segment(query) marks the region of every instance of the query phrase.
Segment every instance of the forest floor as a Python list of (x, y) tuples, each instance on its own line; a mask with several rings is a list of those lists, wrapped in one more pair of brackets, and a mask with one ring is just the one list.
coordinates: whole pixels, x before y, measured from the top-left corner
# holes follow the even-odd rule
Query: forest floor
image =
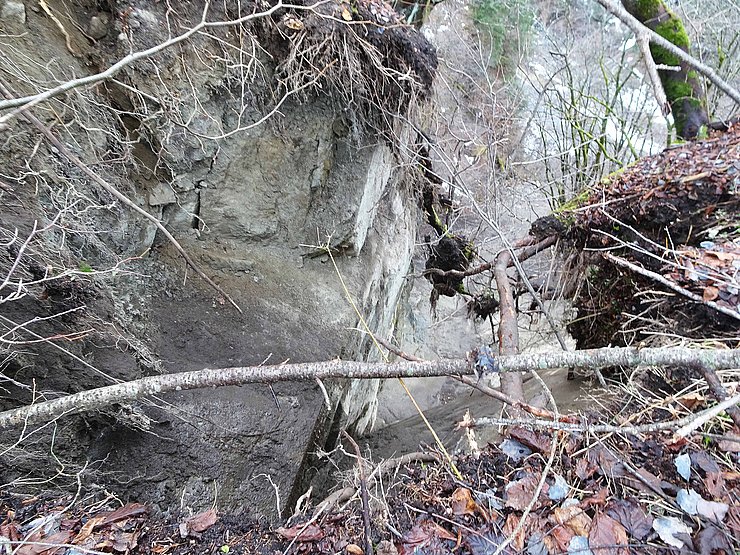
[(77, 555), (97, 553), (178, 555), (193, 554), (365, 554), (367, 533), (375, 551), (384, 555), (467, 553), (474, 555), (501, 553), (555, 554), (688, 553), (726, 555), (740, 550), (740, 433), (725, 416), (681, 438), (672, 427), (655, 426), (699, 411), (712, 403), (701, 380), (682, 370), (659, 372), (646, 370), (619, 391), (620, 406), (558, 418), (562, 429), (509, 427), (498, 443), (477, 448), (473, 421), (458, 424), (467, 434), (471, 453), (447, 459), (437, 451), (429, 450), (377, 464), (362, 459), (362, 468), (343, 474), (336, 492), (322, 502), (313, 502), (305, 496), (293, 516), (273, 526), (250, 517), (250, 501), (245, 499), (242, 514), (223, 514), (216, 508), (194, 515), (183, 512), (155, 516), (143, 504), (122, 502), (110, 493), (76, 497), (59, 493), (23, 496), (6, 492), (0, 496), (0, 550), (15, 555)]

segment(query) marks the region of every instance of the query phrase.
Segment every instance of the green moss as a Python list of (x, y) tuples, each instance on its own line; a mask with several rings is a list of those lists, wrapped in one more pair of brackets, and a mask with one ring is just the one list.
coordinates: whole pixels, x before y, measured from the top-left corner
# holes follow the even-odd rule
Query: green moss
[(688, 49), (690, 44), (688, 35), (682, 22), (672, 12), (668, 12), (669, 18), (664, 22), (657, 24), (654, 30), (664, 38), (680, 48), (684, 49)]
[(466, 259), (470, 262), (474, 260), (477, 254), (477, 251), (473, 242), (467, 242), (462, 250), (462, 252)]
[(455, 289), (457, 293), (464, 295), (468, 295), (469, 294), (464, 285), (461, 281), (456, 287)]
[(588, 201), (590, 197), (591, 191), (589, 188), (585, 188), (576, 195), (558, 206), (552, 211), (552, 215), (560, 222), (567, 226), (569, 226), (575, 223), (575, 210), (585, 205)]
[[(683, 50), (688, 51), (689, 47), (689, 38), (681, 21), (672, 12), (668, 12), (668, 19), (656, 25), (654, 29), (656, 33)], [(659, 64), (674, 66), (681, 66), (681, 61), (677, 56), (661, 46), (655, 45), (651, 45), (650, 49), (655, 62)]]
[(692, 98), (693, 94), (692, 86), (686, 82), (675, 79), (665, 79), (663, 83), (666, 95), (671, 104), (679, 100), (687, 98), (688, 99)]
[(634, 6), (635, 15), (642, 21), (646, 21), (658, 15), (660, 8), (665, 6), (662, 0), (638, 0)]
[(588, 200), (591, 193), (591, 189), (586, 188), (581, 191), (575, 196), (558, 206), (554, 211), (554, 213), (566, 212), (570, 212), (583, 206)]

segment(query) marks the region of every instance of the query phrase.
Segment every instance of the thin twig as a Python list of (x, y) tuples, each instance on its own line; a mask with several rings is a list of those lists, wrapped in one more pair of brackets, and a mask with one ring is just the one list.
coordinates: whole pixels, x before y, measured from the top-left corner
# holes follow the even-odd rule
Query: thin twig
[(736, 319), (740, 320), (740, 312), (720, 305), (713, 301), (707, 301), (697, 294), (693, 293), (660, 275), (628, 261), (620, 257), (615, 256), (610, 253), (604, 253), (603, 256), (607, 259), (616, 264), (627, 268), (634, 272), (645, 276), (692, 300), (710, 307), (719, 312)]
[(369, 503), (367, 489), (367, 484), (364, 467), (364, 461), (359, 447), (355, 440), (343, 429), (342, 434), (351, 444), (356, 454), (359, 474), (363, 521), (365, 537), (365, 555), (372, 555), (373, 551), (372, 542), (372, 534)]
[[(57, 150), (92, 180), (124, 204), (153, 223), (174, 247), (187, 263), (207, 284), (213, 288), (241, 313), (242, 311), (238, 304), (198, 266), (177, 240), (166, 228), (159, 219), (139, 206), (93, 171), (74, 154), (53, 134), (51, 130), (30, 112), (26, 111), (22, 116), (42, 133)], [(4, 83), (0, 80), (0, 92), (7, 97), (12, 97), (11, 93)]]
[[(694, 367), (694, 369), (701, 373), (708, 385), (709, 390), (717, 401), (721, 402), (727, 399), (728, 394), (721, 381), (714, 370), (698, 362)], [(728, 407), (727, 411), (735, 424), (740, 428), (740, 410), (736, 407)]]

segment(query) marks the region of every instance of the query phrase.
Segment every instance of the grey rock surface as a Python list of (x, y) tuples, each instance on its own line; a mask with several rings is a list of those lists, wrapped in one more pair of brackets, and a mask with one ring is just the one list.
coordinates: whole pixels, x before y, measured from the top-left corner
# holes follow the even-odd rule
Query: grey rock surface
[[(2, 369), (20, 384), (38, 382), (49, 397), (152, 374), (218, 367), (374, 357), (348, 296), (374, 332), (388, 336), (398, 323), (396, 306), (406, 293), (418, 217), (415, 198), (396, 153), (375, 137), (349, 138), (342, 114), (326, 100), (287, 101), (271, 121), (242, 130), (272, 108), (269, 58), (253, 58), (254, 67), (225, 72), (218, 43), (203, 39), (191, 48), (166, 50), (154, 60), (127, 68), (105, 87), (75, 91), (51, 104), (70, 119), (59, 127), (52, 112), (33, 110), (94, 171), (166, 225), (202, 269), (241, 306), (241, 314), (195, 275), (151, 223), (97, 188), (29, 126), (14, 120), (12, 145), (0, 155), (11, 185), (1, 190), (0, 229), (5, 239), (32, 235), (35, 221), (51, 225), (33, 238), (17, 267), (18, 277), (33, 282), (34, 268), (49, 267), (49, 272), (18, 301), (4, 304), (3, 332), (42, 315), (45, 319), (32, 329), (15, 328), (19, 337), (74, 335), (78, 340), (61, 346), (47, 341), (8, 354)], [(27, 474), (52, 477), (57, 455), (74, 469), (87, 464), (84, 481), (123, 491), (122, 495), (166, 510), (176, 504), (196, 511), (211, 506), (215, 497), (220, 508), (276, 516), (274, 481), (286, 509), (311, 477), (312, 453), (333, 447), (332, 429), (340, 425), (363, 430), (374, 422), (379, 382), (326, 383), (332, 406), (330, 411), (318, 386), (312, 383), (222, 388), (169, 395), (59, 421), (59, 430), (44, 429), (21, 441), (3, 456), (0, 478), (5, 484)], [(127, 18), (103, 22), (91, 1), (77, 13), (79, 27), (69, 26), (72, 44), (81, 44), (103, 69), (134, 50), (168, 39), (166, 5), (134, 2)], [(32, 79), (62, 81), (91, 71), (68, 49), (51, 20), (29, 11), (29, 32), (3, 53)], [(32, 391), (22, 388), (0, 397), (1, 409), (30, 402)], [(12, 270), (17, 253), (0, 253), (3, 276)], [(54, 64), (32, 65), (17, 53), (31, 51)], [(76, 479), (56, 474), (53, 484), (72, 485)], [(96, 46), (79, 32), (84, 27), (98, 41)], [(18, 83), (15, 95), (31, 93)], [(64, 448), (49, 456), (52, 442)], [(185, 15), (197, 21), (198, 8)], [(333, 261), (326, 256), (324, 246), (332, 249)]]

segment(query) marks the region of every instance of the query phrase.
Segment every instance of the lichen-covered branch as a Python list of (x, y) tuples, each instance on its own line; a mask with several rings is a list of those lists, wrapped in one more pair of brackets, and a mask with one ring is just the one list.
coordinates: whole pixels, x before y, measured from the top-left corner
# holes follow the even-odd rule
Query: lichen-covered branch
[[(684, 64), (704, 76), (733, 100), (740, 105), (740, 92), (720, 77), (713, 69), (692, 56), (679, 45), (675, 44), (654, 30), (644, 25), (636, 18), (617, 0), (597, 0), (597, 2), (628, 26), (639, 38), (647, 34), (652, 45), (663, 50), (667, 56), (674, 57), (666, 60), (670, 62), (676, 62), (683, 67)], [(646, 3), (663, 5), (663, 1), (657, 1)], [(671, 97), (670, 90), (665, 90), (670, 102)], [(652, 55), (656, 55), (655, 47)], [(631, 2), (628, 0), (625, 5)], [(687, 68), (687, 77), (689, 72)], [(679, 123), (677, 119), (677, 127)]]
[[(397, 377), (424, 377), (471, 374), (473, 370), (467, 360), (381, 363), (357, 362), (340, 360), (268, 366), (210, 369), (146, 377), (132, 381), (86, 391), (0, 413), (0, 429), (42, 423), (67, 415), (99, 409), (113, 404), (168, 392), (221, 386), (337, 378), (360, 379), (373, 379)], [(496, 357), (501, 371), (516, 372), (569, 367), (591, 369), (615, 366), (634, 367), (643, 365), (656, 366), (686, 366), (695, 367), (700, 364), (712, 369), (740, 368), (740, 349), (693, 349), (678, 347), (664, 348), (609, 348), (577, 351), (543, 352)]]
[[(670, 67), (676, 69), (659, 69), (658, 73), (673, 114), (677, 136), (690, 139), (696, 137), (700, 128), (708, 123), (705, 98), (697, 73), (688, 64), (659, 44), (650, 44), (651, 59), (662, 68)], [(688, 35), (680, 18), (668, 8), (663, 0), (621, 0), (628, 12), (648, 28), (675, 45), (686, 53), (690, 52), (690, 43)]]

